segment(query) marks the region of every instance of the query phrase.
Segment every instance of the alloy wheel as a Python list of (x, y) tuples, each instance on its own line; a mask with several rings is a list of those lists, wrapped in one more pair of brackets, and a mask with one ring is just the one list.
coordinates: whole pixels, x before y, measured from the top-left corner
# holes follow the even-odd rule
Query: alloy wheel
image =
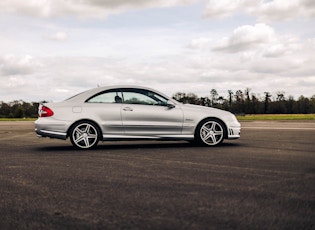
[(76, 147), (83, 148), (85, 149), (94, 147), (97, 143), (99, 139), (97, 128), (92, 124), (88, 123), (81, 123), (74, 127), (74, 128), (71, 135), (71, 141)]
[(203, 143), (207, 145), (216, 145), (222, 142), (224, 135), (224, 131), (223, 127), (220, 123), (216, 121), (211, 120), (206, 122), (201, 126), (200, 131), (200, 138), (202, 142)]

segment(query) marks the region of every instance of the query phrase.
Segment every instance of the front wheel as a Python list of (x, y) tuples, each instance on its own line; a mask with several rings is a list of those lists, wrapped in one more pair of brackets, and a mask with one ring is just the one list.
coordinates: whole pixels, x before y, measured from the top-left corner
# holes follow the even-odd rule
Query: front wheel
[(70, 136), (71, 141), (74, 146), (81, 149), (89, 149), (95, 147), (98, 143), (100, 135), (100, 132), (98, 131), (98, 127), (94, 124), (92, 122), (84, 121), (85, 122), (80, 122), (77, 124), (71, 129)]
[(195, 136), (195, 140), (200, 144), (206, 146), (214, 146), (219, 144), (223, 142), (224, 136), (224, 131), (225, 133), (224, 125), (220, 121), (213, 119), (208, 119), (199, 124), (196, 130)]

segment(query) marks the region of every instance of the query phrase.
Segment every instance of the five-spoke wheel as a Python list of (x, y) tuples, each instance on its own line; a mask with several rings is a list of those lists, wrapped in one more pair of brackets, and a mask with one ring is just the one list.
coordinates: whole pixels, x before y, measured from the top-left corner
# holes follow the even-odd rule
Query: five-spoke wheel
[(86, 121), (84, 122), (80, 122), (73, 127), (70, 133), (70, 137), (71, 141), (74, 146), (79, 148), (84, 149), (92, 148), (96, 146), (99, 140), (100, 135), (97, 126), (91, 122)]
[(224, 126), (220, 121), (213, 119), (208, 119), (198, 125), (195, 136), (197, 142), (202, 145), (207, 145), (214, 146), (219, 144), (223, 141), (225, 132)]

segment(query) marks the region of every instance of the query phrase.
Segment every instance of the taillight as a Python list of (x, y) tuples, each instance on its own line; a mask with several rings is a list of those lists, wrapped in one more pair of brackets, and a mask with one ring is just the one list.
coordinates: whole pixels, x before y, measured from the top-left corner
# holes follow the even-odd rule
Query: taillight
[(49, 108), (45, 106), (42, 106), (39, 111), (39, 117), (49, 117), (54, 115), (53, 111)]

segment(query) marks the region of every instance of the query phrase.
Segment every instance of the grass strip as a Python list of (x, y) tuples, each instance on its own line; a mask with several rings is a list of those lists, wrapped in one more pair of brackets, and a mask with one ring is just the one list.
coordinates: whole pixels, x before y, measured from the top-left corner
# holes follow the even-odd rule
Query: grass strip
[(315, 114), (254, 114), (256, 115), (251, 115), (237, 116), (237, 119), (241, 121), (244, 120), (242, 121), (250, 120), (248, 121), (263, 120), (315, 120)]
[(38, 118), (0, 118), (0, 122), (3, 121), (34, 121)]

